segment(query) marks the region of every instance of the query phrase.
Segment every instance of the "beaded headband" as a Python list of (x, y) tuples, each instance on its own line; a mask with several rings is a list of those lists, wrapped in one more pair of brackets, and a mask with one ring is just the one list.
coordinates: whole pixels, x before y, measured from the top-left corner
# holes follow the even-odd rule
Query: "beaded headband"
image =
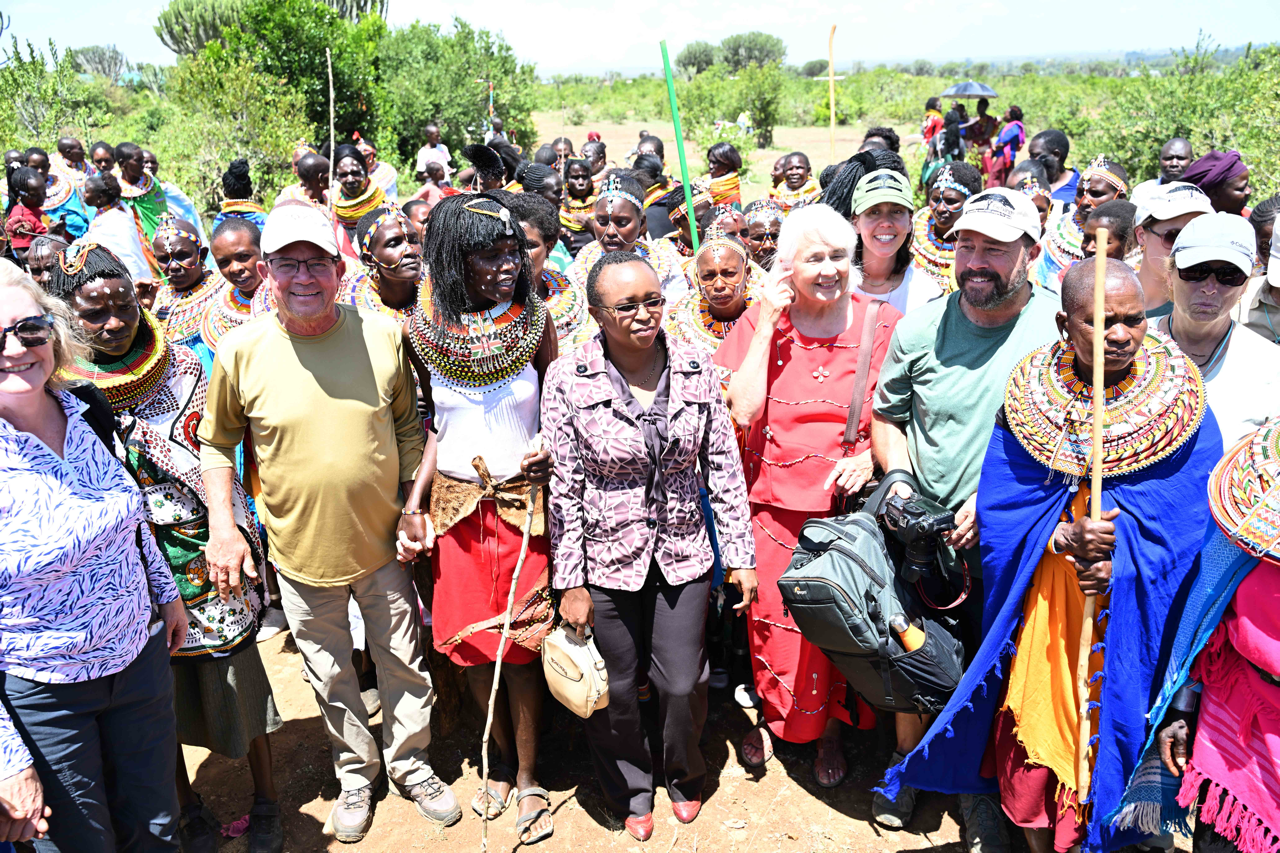
[(745, 264), (748, 260), (747, 250), (738, 240), (728, 238), (721, 229), (718, 233), (713, 233), (719, 229), (713, 228), (708, 230), (707, 238), (700, 246), (696, 257), (701, 257), (704, 253), (709, 252), (717, 256), (726, 248), (740, 257)]
[(712, 213), (712, 221), (718, 220), (722, 217), (731, 215), (740, 212), (730, 204), (718, 204), (711, 209)]
[(371, 226), (361, 238), (361, 246), (362, 254), (371, 254), (371, 243), (376, 232), (389, 221), (395, 221), (400, 224), (407, 234), (409, 229), (414, 227), (405, 214), (398, 208), (390, 208), (375, 219)]
[(784, 215), (781, 206), (771, 200), (751, 204), (744, 216), (748, 225), (759, 222), (769, 222), (775, 219), (783, 219)]
[[(711, 196), (708, 190), (695, 184), (691, 187), (692, 191), (692, 202), (695, 209), (699, 203), (711, 201)], [(683, 219), (688, 218), (687, 206), (686, 201), (683, 200), (669, 211), (669, 218), (679, 218)]]
[(1048, 199), (1052, 200), (1052, 194), (1040, 186), (1037, 179), (1032, 177), (1020, 182), (1018, 189), (1025, 195), (1033, 198), (1038, 195), (1042, 196)]
[(305, 139), (298, 139), (295, 143), (294, 153), (302, 152), (309, 153), (318, 153), (314, 145)]
[(160, 223), (153, 236), (153, 240), (163, 237), (177, 237), (189, 239), (198, 250), (203, 247), (202, 241), (198, 235), (182, 228), (177, 224), (177, 220), (170, 214), (165, 213), (161, 218)]
[(1109, 170), (1110, 163), (1104, 155), (1099, 154), (1090, 163), (1080, 177), (1080, 182), (1086, 183), (1094, 177), (1100, 178), (1121, 192), (1127, 194), (1129, 189), (1127, 183)]
[(942, 167), (935, 182), (935, 186), (942, 190), (948, 188), (954, 189), (968, 199), (972, 194), (972, 190), (958, 183), (954, 178), (952, 168), (949, 164)]
[[(470, 212), (496, 218), (502, 222), (505, 234), (509, 236), (513, 234), (511, 223), (511, 214), (509, 209), (500, 206), (498, 211), (487, 210), (478, 206), (479, 201), (464, 205), (464, 209)], [(491, 200), (490, 201), (496, 205), (498, 203)]]
[(87, 260), (89, 252), (95, 248), (99, 248), (97, 243), (78, 243), (70, 246), (58, 253), (58, 259), (61, 270), (68, 275), (75, 275), (81, 272)]
[(597, 202), (606, 202), (608, 211), (612, 213), (614, 200), (621, 200), (633, 204), (637, 210), (644, 211), (643, 202), (636, 196), (624, 190), (616, 176), (610, 176), (603, 185), (598, 197)]

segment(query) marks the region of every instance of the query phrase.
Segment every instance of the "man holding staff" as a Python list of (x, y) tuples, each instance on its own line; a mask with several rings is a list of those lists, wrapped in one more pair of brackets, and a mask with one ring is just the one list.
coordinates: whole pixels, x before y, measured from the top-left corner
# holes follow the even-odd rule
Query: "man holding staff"
[[(1081, 846), (1110, 851), (1141, 840), (1137, 830), (1115, 831), (1102, 819), (1115, 808), (1140, 755), (1146, 730), (1145, 711), (1159, 685), (1155, 668), (1173, 602), (1201, 543), (1208, 518), (1201, 495), (1223, 445), (1197, 368), (1168, 337), (1147, 329), (1141, 284), (1123, 262), (1105, 259), (1105, 278), (1090, 259), (1073, 267), (1065, 277), (1057, 323), (1062, 338), (1027, 355), (1012, 373), (982, 467), (976, 511), (985, 571), (984, 641), (961, 684), (920, 747), (889, 773), (884, 792), (891, 797), (902, 784), (950, 792), (999, 792), (1004, 813), (1024, 830), (1032, 853), (1066, 852)], [(1100, 443), (1103, 491), (1093, 495), (1088, 476)], [(1086, 698), (1077, 687), (1079, 657), (1091, 647), (1085, 674)], [(1094, 382), (1100, 379), (1105, 390), (1105, 414), (1092, 404)], [(1095, 287), (1104, 287), (1103, 317), (1094, 316)], [(1095, 362), (1094, 329), (1103, 329), (1102, 362)], [(1102, 413), (1105, 437), (1094, 438), (1093, 424)], [(1085, 700), (1089, 718), (1082, 745), (1081, 705)], [(1089, 596), (1096, 596), (1096, 617), (1089, 619)], [(1100, 500), (1100, 511), (1090, 518), (1091, 499)]]

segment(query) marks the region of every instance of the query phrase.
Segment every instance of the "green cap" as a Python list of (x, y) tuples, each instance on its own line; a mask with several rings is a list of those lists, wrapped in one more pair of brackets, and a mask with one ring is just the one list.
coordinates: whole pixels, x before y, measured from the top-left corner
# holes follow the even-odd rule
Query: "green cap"
[(860, 214), (873, 205), (884, 202), (898, 203), (910, 210), (914, 209), (912, 192), (908, 180), (898, 172), (890, 169), (882, 169), (867, 174), (858, 181), (852, 197), (852, 210), (855, 215)]

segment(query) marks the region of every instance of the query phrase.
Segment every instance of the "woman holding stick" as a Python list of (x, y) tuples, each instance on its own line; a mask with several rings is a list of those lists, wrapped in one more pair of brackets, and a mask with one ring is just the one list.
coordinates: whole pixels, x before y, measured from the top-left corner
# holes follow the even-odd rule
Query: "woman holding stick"
[[(546, 370), (557, 355), (557, 330), (534, 285), (525, 236), (515, 215), (494, 196), (481, 194), (446, 197), (433, 211), (428, 227), (425, 260), (432, 277), (419, 286), (416, 308), (404, 325), (424, 401), (434, 414), (424, 460), (406, 505), (400, 547), (402, 561), (434, 549), (433, 633), (435, 648), (465, 669), (470, 688), (481, 707), (488, 707), (513, 573), (527, 533), (529, 550), (519, 577), (509, 641), (503, 647), (502, 685), (491, 711), (499, 759), (490, 783), (472, 799), (472, 810), (493, 820), (516, 802), (519, 840), (528, 845), (552, 836), (553, 828), (548, 792), (536, 783), (536, 767), (543, 687), (539, 650), (553, 615), (548, 582), (548, 544), (541, 507), (543, 486), (551, 477), (551, 455), (533, 448), (538, 431), (540, 390)], [(532, 525), (526, 526), (529, 500), (536, 502)]]
[[(978, 495), (978, 516), (985, 568), (987, 635), (959, 687), (920, 745), (889, 772), (884, 794), (894, 798), (901, 784), (929, 790), (988, 792), (998, 789), (1005, 813), (1024, 830), (1032, 853), (1064, 852), (1082, 845), (1110, 851), (1141, 840), (1137, 832), (1114, 832), (1102, 818), (1114, 809), (1142, 750), (1148, 706), (1169, 613), (1202, 541), (1209, 514), (1202, 498), (1210, 470), (1221, 454), (1221, 439), (1197, 368), (1169, 338), (1147, 330), (1140, 283), (1123, 261), (1105, 260), (1104, 318), (1093, 319), (1096, 259), (1073, 266), (1063, 283), (1058, 325), (1064, 339), (1034, 350), (1013, 372), (983, 466)], [(1092, 494), (1089, 481), (1093, 424), (1094, 328), (1105, 328), (1100, 372), (1105, 391), (1102, 495)], [(1078, 691), (1077, 666), (1085, 655), (1086, 700)], [(1096, 518), (1089, 517), (1090, 500), (1101, 500)], [(1081, 738), (1082, 705), (1090, 712)]]

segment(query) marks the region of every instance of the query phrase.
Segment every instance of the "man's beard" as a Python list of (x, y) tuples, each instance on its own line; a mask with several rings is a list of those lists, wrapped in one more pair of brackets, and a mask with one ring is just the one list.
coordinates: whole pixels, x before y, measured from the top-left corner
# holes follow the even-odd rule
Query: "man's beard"
[(1027, 263), (1022, 260), (1007, 282), (989, 270), (981, 273), (981, 277), (992, 277), (994, 281), (989, 292), (980, 296), (975, 295), (964, 285), (972, 278), (979, 277), (979, 273), (967, 270), (957, 276), (957, 284), (961, 292), (961, 298), (972, 307), (979, 310), (994, 310), (1017, 296), (1028, 282)]

